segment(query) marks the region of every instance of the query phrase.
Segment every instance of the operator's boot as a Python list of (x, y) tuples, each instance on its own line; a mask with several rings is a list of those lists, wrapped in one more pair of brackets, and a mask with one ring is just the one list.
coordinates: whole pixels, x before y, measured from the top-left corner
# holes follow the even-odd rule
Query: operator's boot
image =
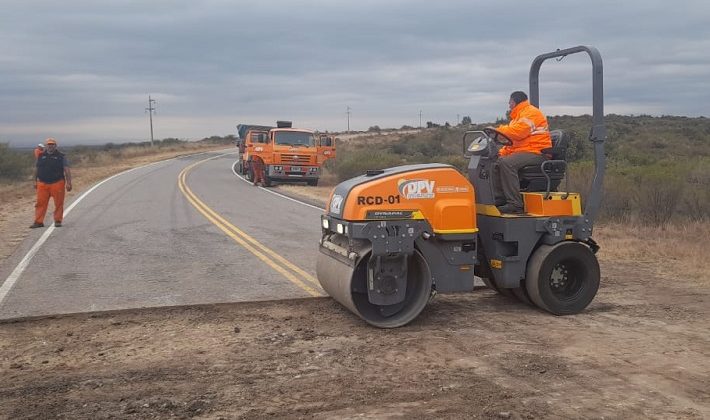
[(513, 204), (508, 203), (499, 207), (498, 206), (498, 210), (502, 213), (509, 214), (524, 214), (524, 208), (516, 206)]

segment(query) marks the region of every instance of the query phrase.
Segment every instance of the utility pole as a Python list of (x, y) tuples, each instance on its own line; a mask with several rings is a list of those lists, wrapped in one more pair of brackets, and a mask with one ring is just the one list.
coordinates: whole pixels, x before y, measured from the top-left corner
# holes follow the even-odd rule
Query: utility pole
[(457, 118), (456, 122), (457, 120), (457, 125), (461, 124), (460, 123), (460, 114), (457, 114)]
[(152, 116), (155, 111), (155, 107), (154, 106), (156, 102), (156, 100), (152, 99), (150, 95), (149, 94), (148, 104), (148, 108), (147, 106), (146, 110), (149, 114), (150, 124), (151, 143), (151, 147), (152, 147), (154, 143), (153, 132), (153, 127)]
[(348, 105), (347, 107), (347, 112), (346, 110), (347, 118), (347, 131), (349, 134), (350, 130), (350, 119), (351, 109)]
[(419, 113), (419, 127), (421, 130), (422, 126), (422, 110), (420, 110)]

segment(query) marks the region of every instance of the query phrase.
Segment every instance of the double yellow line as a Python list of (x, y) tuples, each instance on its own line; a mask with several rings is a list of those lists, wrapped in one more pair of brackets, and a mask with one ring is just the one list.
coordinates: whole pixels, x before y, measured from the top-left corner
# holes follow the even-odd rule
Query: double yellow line
[(211, 209), (196, 196), (187, 185), (186, 180), (187, 174), (196, 166), (209, 160), (224, 156), (220, 155), (202, 160), (192, 164), (183, 169), (179, 175), (178, 180), (179, 188), (190, 203), (204, 216), (227, 235), (262, 261), (281, 274), (294, 284), (313, 296), (323, 296), (318, 281), (312, 276), (259, 242), (226, 220)]

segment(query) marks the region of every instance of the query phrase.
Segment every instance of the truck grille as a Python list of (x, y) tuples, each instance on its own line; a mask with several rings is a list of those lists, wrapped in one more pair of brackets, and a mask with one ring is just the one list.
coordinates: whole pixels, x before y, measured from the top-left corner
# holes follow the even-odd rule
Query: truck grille
[(282, 163), (287, 164), (306, 164), (310, 163), (310, 155), (290, 154), (282, 154), (281, 157)]

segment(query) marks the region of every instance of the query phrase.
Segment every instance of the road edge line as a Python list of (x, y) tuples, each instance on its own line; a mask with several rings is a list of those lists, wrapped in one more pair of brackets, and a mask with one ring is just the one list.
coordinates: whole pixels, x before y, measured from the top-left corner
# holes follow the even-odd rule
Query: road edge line
[[(256, 187), (267, 192), (281, 197), (286, 199), (303, 205), (309, 207), (316, 209), (320, 211), (325, 211), (325, 208), (323, 208), (309, 204), (280, 193), (276, 192), (264, 187), (258, 186)], [(234, 170), (234, 164), (238, 161), (236, 161), (231, 165), (231, 169), (234, 175), (236, 176), (246, 183), (253, 184), (240, 175)]]

